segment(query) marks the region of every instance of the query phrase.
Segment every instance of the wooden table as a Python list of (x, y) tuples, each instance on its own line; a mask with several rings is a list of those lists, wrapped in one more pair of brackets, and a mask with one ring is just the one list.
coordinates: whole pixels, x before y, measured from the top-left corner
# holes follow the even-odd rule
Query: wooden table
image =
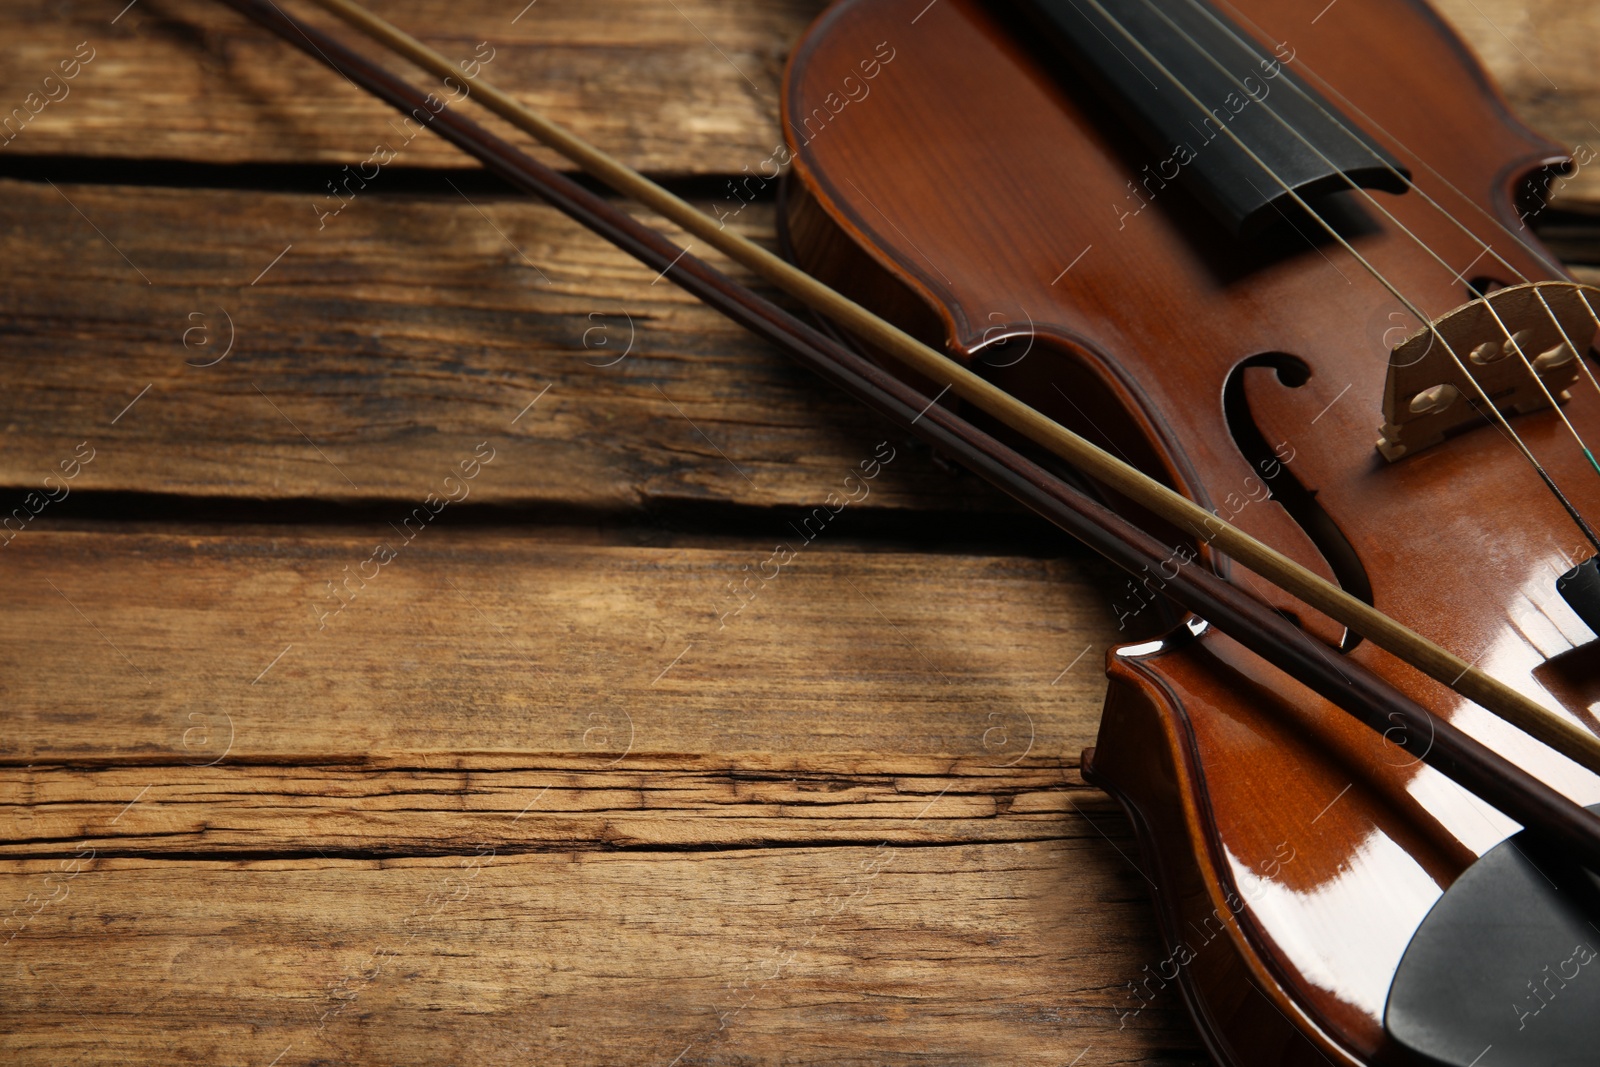
[[(543, 205), (516, 198), (427, 134), (406, 142), (383, 108), (224, 9), (196, 0), (19, 0), (0, 9), (0, 106), (29, 108), (0, 151), (1, 479), (15, 518), (0, 536), (1, 866), (0, 1045), (6, 1062), (269, 1064), (1203, 1063), (1193, 1028), (1172, 993), (1137, 1015), (1127, 985), (1162, 955), (1128, 823), (1078, 772), (1078, 752), (1093, 741), (1114, 629), (1103, 567)], [(394, 0), (379, 9), (456, 58), (492, 55), (484, 74), (708, 206), (735, 207), (727, 182), (772, 154), (782, 61), (821, 5), (813, 0), (457, 0)], [(1452, 0), (1444, 6), (1531, 123), (1566, 142), (1600, 143), (1600, 84), (1591, 49), (1600, 20), (1587, 0)], [(1600, 167), (1582, 169), (1538, 221), (1571, 262), (1600, 262)], [(806, 543), (794, 526), (873, 454), (892, 455), (869, 493)], [(783, 542), (804, 549), (747, 603), (731, 594)], [(775, 214), (769, 186), (732, 224), (770, 242)]]

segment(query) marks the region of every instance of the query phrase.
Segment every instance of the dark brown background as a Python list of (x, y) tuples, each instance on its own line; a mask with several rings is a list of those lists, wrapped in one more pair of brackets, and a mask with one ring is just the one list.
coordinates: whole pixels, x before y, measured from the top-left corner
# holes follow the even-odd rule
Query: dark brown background
[[(89, 448), (95, 457), (0, 552), (0, 916), (0, 1047), (7, 1062), (370, 1063), (1201, 1063), (1192, 1027), (1172, 994), (1136, 1016), (1126, 986), (1162, 956), (1126, 821), (1078, 776), (1078, 752), (1093, 740), (1114, 624), (1099, 566), (666, 284), (543, 207), (507, 194), (452, 149), (420, 136), (319, 230), (329, 183), (397, 136), (384, 109), (220, 7), (193, 0), (33, 2), (0, 8), (0, 111), (19, 106), (85, 40), (95, 58), (0, 154), (0, 477), (8, 510)], [(409, 0), (375, 6), (455, 58), (494, 46), (485, 75), (639, 167), (726, 212), (738, 207), (725, 182), (772, 155), (782, 61), (821, 4), (695, 0)], [(1444, 7), (1530, 122), (1556, 139), (1600, 147), (1594, 11), (1583, 0), (1452, 0)], [(886, 438), (894, 462), (737, 616), (731, 593)], [(483, 441), (495, 459), (335, 615), (325, 585), (357, 570)], [(1600, 170), (1581, 170), (1538, 221), (1572, 263), (1600, 262)], [(771, 187), (733, 223), (771, 241)]]

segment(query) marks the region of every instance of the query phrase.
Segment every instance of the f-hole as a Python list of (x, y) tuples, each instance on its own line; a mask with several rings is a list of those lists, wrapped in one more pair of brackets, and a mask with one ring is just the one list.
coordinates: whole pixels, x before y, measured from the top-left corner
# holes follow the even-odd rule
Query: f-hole
[[(1302, 359), (1282, 353), (1267, 353), (1248, 358), (1234, 367), (1224, 387), (1224, 414), (1236, 447), (1269, 488), (1272, 496), (1317, 546), (1344, 591), (1370, 605), (1374, 602), (1370, 580), (1355, 550), (1334, 521), (1318, 503), (1314, 492), (1308, 489), (1293, 475), (1290, 464), (1275, 462), (1276, 455), (1250, 413), (1244, 387), (1244, 372), (1251, 367), (1270, 367), (1276, 372), (1277, 381), (1287, 388), (1301, 388), (1310, 378), (1310, 369)], [(1358, 646), (1363, 638), (1346, 628), (1339, 649), (1347, 653)], [(1276, 472), (1270, 479), (1265, 473), (1270, 469)]]

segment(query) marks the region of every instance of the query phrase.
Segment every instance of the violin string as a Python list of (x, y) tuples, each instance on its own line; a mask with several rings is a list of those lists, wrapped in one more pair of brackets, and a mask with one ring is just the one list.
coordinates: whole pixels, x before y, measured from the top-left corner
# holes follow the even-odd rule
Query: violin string
[[(1567, 350), (1572, 352), (1584, 374), (1600, 393), (1600, 384), (1577, 346), (1550, 306), (1541, 289), (1536, 286), (1533, 290), (1534, 295), (1545, 309), (1546, 313), (1557, 326)], [(1600, 317), (1596, 317), (1581, 288), (1574, 291), (1589, 311), (1596, 324), (1596, 328), (1600, 330)], [(1589, 457), (1592, 464), (1596, 463), (1592, 453)]]
[[(1334, 86), (1309, 67), (1303, 65), (1298, 69), (1308, 80), (1313, 81), (1325, 92), (1337, 99), (1341, 107), (1357, 116), (1369, 128), (1378, 132), (1459, 199), (1535, 260), (1557, 274), (1565, 273), (1564, 268), (1543, 249), (1525, 238), (1466, 194), (1418, 153), (1392, 134)], [(1404, 173), (1384, 160), (1384, 165), (1414, 192), (1476, 242), (1522, 284), (1530, 280), (1519, 268)], [(1600, 393), (1600, 381), (1583, 353), (1588, 350), (1577, 345), (1561, 324), (1541, 292), (1535, 289), (1535, 294), (1577, 358), (1585, 379)], [(1290, 82), (1291, 87), (1342, 129), (1344, 124), (1297, 84)], [(1582, 302), (1596, 326), (1600, 330), (1600, 318), (1589, 303), (1581, 282), (1573, 292)], [(1269, 36), (1259, 25), (1228, 4), (1230, 10), (1265, 36)]]
[(1597, 314), (1593, 306), (1590, 302), (1584, 290), (1580, 289), (1576, 293), (1585, 306), (1591, 318), (1595, 321), (1597, 328), (1600, 328), (1600, 314)]
[[(1522, 344), (1506, 325), (1489, 299), (1485, 298), (1483, 304), (1506, 335), (1510, 344), (1550, 405), (1565, 426), (1596, 473), (1600, 475), (1600, 465), (1560, 404), (1523, 349)], [(1539, 299), (1552, 323), (1561, 334), (1566, 345), (1572, 347), (1566, 331), (1540, 292), (1535, 288), (1534, 293)]]
[[(1590, 317), (1594, 322), (1597, 330), (1600, 330), (1600, 319), (1590, 301), (1584, 288), (1578, 288), (1575, 293), (1584, 306)], [(1597, 391), (1600, 391), (1600, 380), (1596, 376), (1588, 360), (1579, 353), (1578, 357), (1580, 366), (1591, 383), (1593, 383)], [(1568, 344), (1573, 348), (1574, 352), (1579, 352), (1568, 337)]]
[[(1349, 175), (1334, 164), (1315, 143), (1264, 101), (1265, 97), (1255, 98), (1244, 84), (1186, 30), (1150, 0), (1144, 0), (1145, 4), (1235, 86), (1256, 101), (1262, 110), (1337, 173), (1342, 180), (1455, 278), (1462, 276), (1439, 253)], [(1482, 302), (1505, 337), (1505, 344), (1514, 351), (1530, 376), (1595, 472), (1600, 475), (1600, 466), (1589, 447), (1558, 403), (1518, 340), (1485, 293)], [(1190, 6), (1228, 35), (1248, 52), (1258, 56), (1253, 47), (1199, 0), (1189, 0)], [(1459, 371), (1471, 382), (1487, 410), (1493, 410), (1508, 431), (1510, 426), (1465, 364), (1446, 346)], [(1367, 145), (1356, 133), (1300, 89), (1291, 79), (1288, 84), (1316, 107), (1333, 125), (1364, 149)], [(1493, 248), (1475, 235), (1429, 197), (1430, 202), (1488, 252)], [(1372, 152), (1383, 166), (1413, 189), (1415, 185), (1387, 160)], [(1550, 321), (1565, 337), (1565, 331), (1548, 304), (1541, 299)]]
[[(1297, 70), (1337, 99), (1346, 110), (1354, 113), (1369, 128), (1376, 131), (1401, 150), (1447, 189), (1544, 266), (1559, 274), (1565, 271), (1546, 251), (1535, 246), (1463, 192), (1424, 158), (1391, 133), (1314, 70), (1302, 64)], [(1380, 156), (1380, 162), (1409, 188), (1486, 251), (1522, 284), (1530, 280), (1518, 267), (1402, 171)], [(1600, 381), (1541, 294), (1536, 294), (1576, 357), (1587, 379), (1600, 394)], [(1359, 140), (1340, 118), (1297, 82), (1289, 80), (1290, 88), (1353, 139)], [(1226, 0), (1216, 0), (1240, 21), (1249, 24), (1261, 37), (1272, 38), (1261, 26)], [(1246, 48), (1254, 47), (1224, 21), (1219, 19), (1196, 0), (1190, 1)], [(1600, 320), (1590, 307), (1591, 316), (1600, 329)], [(1578, 292), (1587, 307), (1589, 301)]]
[[(1365, 125), (1381, 134), (1470, 208), (1510, 238), (1512, 242), (1538, 262), (1559, 274), (1565, 271), (1545, 250), (1533, 244), (1466, 194), (1418, 153), (1392, 134), (1334, 86), (1309, 67), (1301, 65), (1300, 72), (1337, 100), (1344, 109), (1358, 116)], [(1529, 282), (1527, 276), (1463, 222), (1401, 172), (1390, 166), (1391, 170), (1414, 191), (1480, 245), (1521, 282)], [(1534, 292), (1556, 324), (1568, 346), (1574, 353), (1585, 378), (1600, 394), (1600, 382), (1580, 348), (1562, 326), (1540, 291)], [(1581, 282), (1574, 292), (1600, 330), (1600, 320), (1589, 301)], [(1290, 83), (1292, 87), (1337, 124), (1337, 119), (1297, 85)], [(1269, 36), (1261, 27), (1231, 5), (1226, 6), (1265, 37)]]
[[(1366, 121), (1421, 165), (1455, 195), (1466, 202), (1540, 262), (1562, 274), (1560, 266), (1521, 238), (1502, 221), (1497, 219), (1464, 194), (1417, 153), (1372, 120), (1307, 67), (1302, 66), (1300, 70), (1332, 91)], [(1480, 256), (1487, 252), (1521, 283), (1529, 282), (1528, 277), (1488, 242), (1387, 159), (1376, 155), (1383, 167), (1481, 247)], [(1541, 292), (1535, 287), (1534, 292), (1547, 317), (1560, 333), (1566, 345), (1576, 358), (1583, 375), (1600, 395), (1600, 383), (1583, 354)], [(1360, 137), (1294, 78), (1286, 81), (1292, 91), (1316, 109), (1321, 115), (1358, 144), (1362, 143)], [(1549, 391), (1530, 364), (1529, 369), (1575, 439), (1593, 468), (1600, 474), (1600, 464), (1572, 425), (1566, 414), (1549, 395)], [(1254, 50), (1254, 44), (1243, 37), (1199, 0), (1190, 0), (1195, 8), (1247, 50)], [(1247, 22), (1263, 37), (1271, 37), (1256, 23), (1224, 0), (1219, 0), (1243, 21)], [(1482, 294), (1486, 308), (1494, 310), (1486, 292)], [(1588, 308), (1588, 302), (1581, 289), (1575, 290)], [(1521, 346), (1516, 344), (1517, 352), (1527, 362)], [(1600, 321), (1589, 309), (1599, 329)]]
[[(1311, 207), (1302, 196), (1279, 175), (1229, 127), (1224, 125), (1221, 130), (1308, 215), (1398, 301), (1410, 311), (1446, 352), (1483, 401), (1484, 407), (1507, 438), (1517, 448), (1548, 490), (1600, 555), (1600, 538), (1557, 484), (1532, 451), (1511, 426), (1504, 414), (1496, 407), (1433, 322), (1329, 222)], [(1210, 114), (1201, 100), (1156, 57), (1098, 0), (1087, 0), (1111, 25), (1192, 103), (1202, 112)], [(1215, 62), (1203, 49), (1198, 49), (1210, 59)], [(1156, 13), (1165, 20), (1164, 13)]]
[[(1406, 173), (1380, 154), (1372, 153), (1373, 157), (1383, 168), (1475, 242), (1480, 247), (1480, 255), (1489, 254), (1517, 278), (1519, 282), (1528, 282), (1528, 278), (1493, 247), (1412, 180)], [(1284, 83), (1331, 124), (1362, 148), (1368, 147), (1363, 138), (1291, 77)], [(1431, 247), (1379, 204), (1345, 173), (1340, 171), (1341, 179), (1363, 195), (1456, 278), (1460, 278), (1466, 272), (1452, 270), (1449, 263)], [(1188, 0), (1189, 5), (1243, 48), (1259, 56), (1255, 44), (1244, 37), (1200, 0)], [(1322, 159), (1332, 165), (1315, 145), (1274, 112), (1263, 100), (1257, 100), (1266, 111), (1297, 136)], [(1208, 54), (1208, 60), (1248, 93), (1243, 84)], [(1188, 41), (1204, 54), (1204, 49), (1188, 34)], [(1408, 155), (1418, 158), (1416, 153), (1406, 150)]]
[[(1421, 323), (1448, 355), (1482, 401), (1481, 411), (1486, 413), (1529, 464), (1546, 488), (1600, 555), (1600, 538), (1491, 399), (1429, 317), (1363, 255), (1326, 219), (1312, 208), (1303, 197), (1278, 174), (1228, 126), (1223, 125), (1220, 130), (1269, 177), (1308, 215)], [(1098, 0), (1087, 0), (1112, 26), (1198, 109), (1209, 115), (1209, 111), (1195, 93), (1140, 41)], [(1174, 26), (1214, 65), (1221, 65), (1179, 27)], [(1165, 14), (1145, 0), (1162, 19), (1172, 24)], [(1293, 128), (1274, 113), (1274, 117), (1293, 132)]]
[[(1300, 72), (1337, 96), (1343, 104), (1415, 161), (1444, 186), (1470, 206), (1539, 262), (1562, 274), (1562, 267), (1466, 195), (1418, 153), (1390, 133), (1308, 67), (1301, 65)], [(1442, 216), (1479, 245), (1481, 253), (1488, 253), (1522, 284), (1531, 280), (1499, 251), (1401, 170), (1381, 156), (1375, 156), (1386, 169)], [(1600, 394), (1600, 382), (1583, 353), (1587, 350), (1576, 343), (1541, 291), (1536, 286), (1533, 291), (1546, 315), (1576, 359), (1586, 381)], [(1350, 138), (1360, 143), (1360, 138), (1342, 119), (1292, 78), (1287, 83), (1292, 90)], [(1594, 469), (1600, 474), (1600, 464), (1530, 363), (1529, 370)], [(1197, 0), (1190, 0), (1195, 7), (1247, 49), (1254, 46)], [(1574, 290), (1600, 330), (1600, 323), (1581, 287)], [(1263, 35), (1270, 37), (1261, 27), (1229, 4), (1229, 8)], [(1485, 291), (1484, 304), (1500, 321)], [(1519, 357), (1528, 362), (1520, 343), (1514, 343)], [(1502, 331), (1510, 334), (1501, 321)]]
[[(1488, 253), (1521, 282), (1530, 281), (1523, 273), (1487, 242), (1388, 160), (1374, 154), (1382, 166), (1479, 245), (1482, 252)], [(1470, 203), (1493, 221), (1491, 216), (1435, 170), (1418, 154), (1411, 150), (1330, 86), (1326, 81), (1302, 64), (1296, 70), (1317, 82), (1326, 90), (1333, 91), (1347, 107), (1356, 112), (1368, 126), (1380, 133), (1419, 163), (1458, 196)], [(1286, 85), (1353, 140), (1362, 143), (1361, 138), (1342, 121), (1336, 112), (1331, 112), (1313, 95), (1291, 78)], [(1241, 35), (1199, 0), (1189, 0), (1190, 4), (1247, 50), (1254, 50), (1255, 44)], [(1216, 1), (1225, 6), (1241, 21), (1249, 24), (1264, 37), (1272, 37), (1262, 27), (1225, 0)], [(1541, 256), (1531, 247), (1524, 245), (1525, 249), (1554, 269), (1560, 269), (1556, 263)]]
[[(1563, 268), (1548, 252), (1530, 244), (1456, 186), (1425, 159), (1390, 132), (1346, 96), (1334, 85), (1305, 64), (1300, 64), (1296, 69), (1320, 89), (1336, 99), (1340, 106), (1360, 119), (1365, 127), (1381, 134), (1415, 161), (1453, 194), (1496, 227), (1502, 230), (1520, 247), (1544, 265), (1559, 273)], [(1272, 35), (1228, 0), (1215, 0), (1241, 22), (1247, 24), (1263, 37), (1270, 39)], [(1522, 272), (1498, 253), (1494, 252), (1495, 258), (1522, 281), (1528, 280)], [(1457, 221), (1464, 231), (1493, 251), (1476, 233)], [(1413, 189), (1426, 199), (1432, 200), (1427, 193), (1413, 185)], [(1454, 220), (1447, 210), (1439, 206), (1441, 211)], [(1411, 181), (1400, 173), (1402, 180)]]

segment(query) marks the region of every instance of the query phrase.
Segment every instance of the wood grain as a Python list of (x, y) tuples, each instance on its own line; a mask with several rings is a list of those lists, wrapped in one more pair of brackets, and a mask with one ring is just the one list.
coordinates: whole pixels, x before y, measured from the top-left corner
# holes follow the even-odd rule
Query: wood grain
[(839, 1062), (1199, 1063), (1175, 998), (1140, 1011), (1126, 989), (1159, 956), (1124, 820), (1074, 772), (1097, 718), (1105, 624), (1095, 591), (1060, 564), (1016, 559), (882, 552), (819, 541), (721, 630), (705, 608), (707, 587), (741, 572), (751, 548), (655, 549), (585, 543), (579, 534), (436, 528), (409, 545), (321, 631), (310, 622), (320, 582), (368, 552), (369, 534), (294, 529), (219, 535), (26, 531), (0, 552), (11, 611), (0, 617), (8, 718), (0, 803), (8, 824), (0, 887), (15, 937), (5, 945), (2, 1047), (13, 1062), (156, 1060), (181, 1063), (454, 1062), (785, 1062), (793, 1054)]
[[(564, 754), (434, 754), (410, 767), (366, 768), (249, 763), (230, 755), (209, 768), (200, 762), (79, 765), (33, 762), (0, 780), (0, 808), (11, 822), (0, 853), (12, 857), (55, 855), (87, 839), (101, 852), (155, 855), (309, 853), (403, 856), (465, 854), (482, 841), (504, 850), (600, 851), (674, 848), (733, 849), (778, 845), (995, 843), (1058, 839), (1073, 816), (1120, 825), (1110, 802), (1076, 774), (1077, 756), (1049, 750), (1026, 756), (1027, 721), (1018, 716), (1014, 755), (1000, 741), (1012, 725), (995, 718), (989, 751), (939, 759), (887, 751), (853, 759), (832, 753), (807, 760), (804, 767), (761, 769), (759, 759), (719, 768), (722, 758), (599, 752)], [(213, 712), (209, 733), (224, 741), (227, 720)]]
[[(0, 1002), (0, 1046), (9, 1062), (269, 1064), (368, 1063), (774, 1064), (796, 1063), (1200, 1064), (1171, 990), (1137, 1016), (1126, 986), (1163, 956), (1151, 933), (1142, 879), (1103, 842), (1075, 831), (1059, 840), (952, 847), (843, 847), (691, 852), (505, 854), (487, 849), (445, 860), (95, 858), (70, 882), (47, 883), (58, 863), (0, 863), (0, 901), (57, 895), (3, 948), (6, 995)], [(117, 945), (116, 967), (107, 967), (107, 942)]]
[[(25, 0), (0, 10), (0, 100), (7, 111), (41, 89), (41, 81), (86, 40), (96, 55), (69, 84), (66, 97), (44, 107), (0, 153), (192, 160), (210, 163), (352, 163), (366, 158), (375, 143), (394, 139), (390, 111), (231, 11), (204, 0), (139, 0), (113, 25), (120, 3), (59, 4), (46, 0)], [(780, 141), (775, 123), (779, 78), (788, 48), (824, 5), (818, 0), (766, 0), (758, 4), (722, 4), (707, 0), (610, 0), (602, 5), (585, 0), (465, 0), (447, 5), (406, 0), (379, 5), (383, 14), (458, 60), (470, 60), (484, 41), (495, 51), (483, 74), (636, 166), (663, 174), (734, 174), (767, 158)], [(400, 162), (408, 166), (474, 167), (473, 161), (434, 138), (417, 139)]]
[[(418, 500), (481, 442), (490, 440), (505, 458), (474, 487), (478, 503), (620, 511), (673, 501), (813, 506), (874, 451), (888, 428), (712, 311), (543, 205), (524, 199), (471, 199), (447, 188), (442, 195), (358, 198), (319, 230), (312, 194), (64, 185), (0, 181), (0, 255), (28, 269), (11, 272), (0, 298), (7, 334), (9, 387), (0, 398), (0, 481), (19, 499), (87, 439), (98, 454), (75, 488), (260, 499)], [(892, 468), (869, 500), (873, 508), (991, 509), (997, 495), (923, 462)], [(754, 235), (772, 234), (771, 205), (755, 204), (736, 217)]]
[[(1104, 595), (1068, 563), (1017, 558), (875, 551), (821, 533), (809, 544), (784, 526), (716, 548), (661, 548), (550, 543), (536, 531), (451, 530), (448, 510), (409, 544), (387, 522), (344, 535), (301, 528), (217, 535), (24, 532), (0, 551), (8, 610), (0, 616), (0, 671), (6, 679), (5, 763), (205, 763), (226, 753), (230, 761), (384, 767), (451, 766), (452, 754), (471, 755), (464, 767), (525, 766), (532, 755), (585, 756), (591, 769), (613, 758), (669, 756), (700, 768), (827, 769), (880, 773), (939, 766), (1000, 764), (1024, 755), (1057, 767), (1092, 741), (1104, 682), (1099, 664), (1114, 633)], [(771, 561), (780, 542), (795, 553), (781, 570)], [(370, 563), (380, 542), (396, 553), (386, 564)]]

